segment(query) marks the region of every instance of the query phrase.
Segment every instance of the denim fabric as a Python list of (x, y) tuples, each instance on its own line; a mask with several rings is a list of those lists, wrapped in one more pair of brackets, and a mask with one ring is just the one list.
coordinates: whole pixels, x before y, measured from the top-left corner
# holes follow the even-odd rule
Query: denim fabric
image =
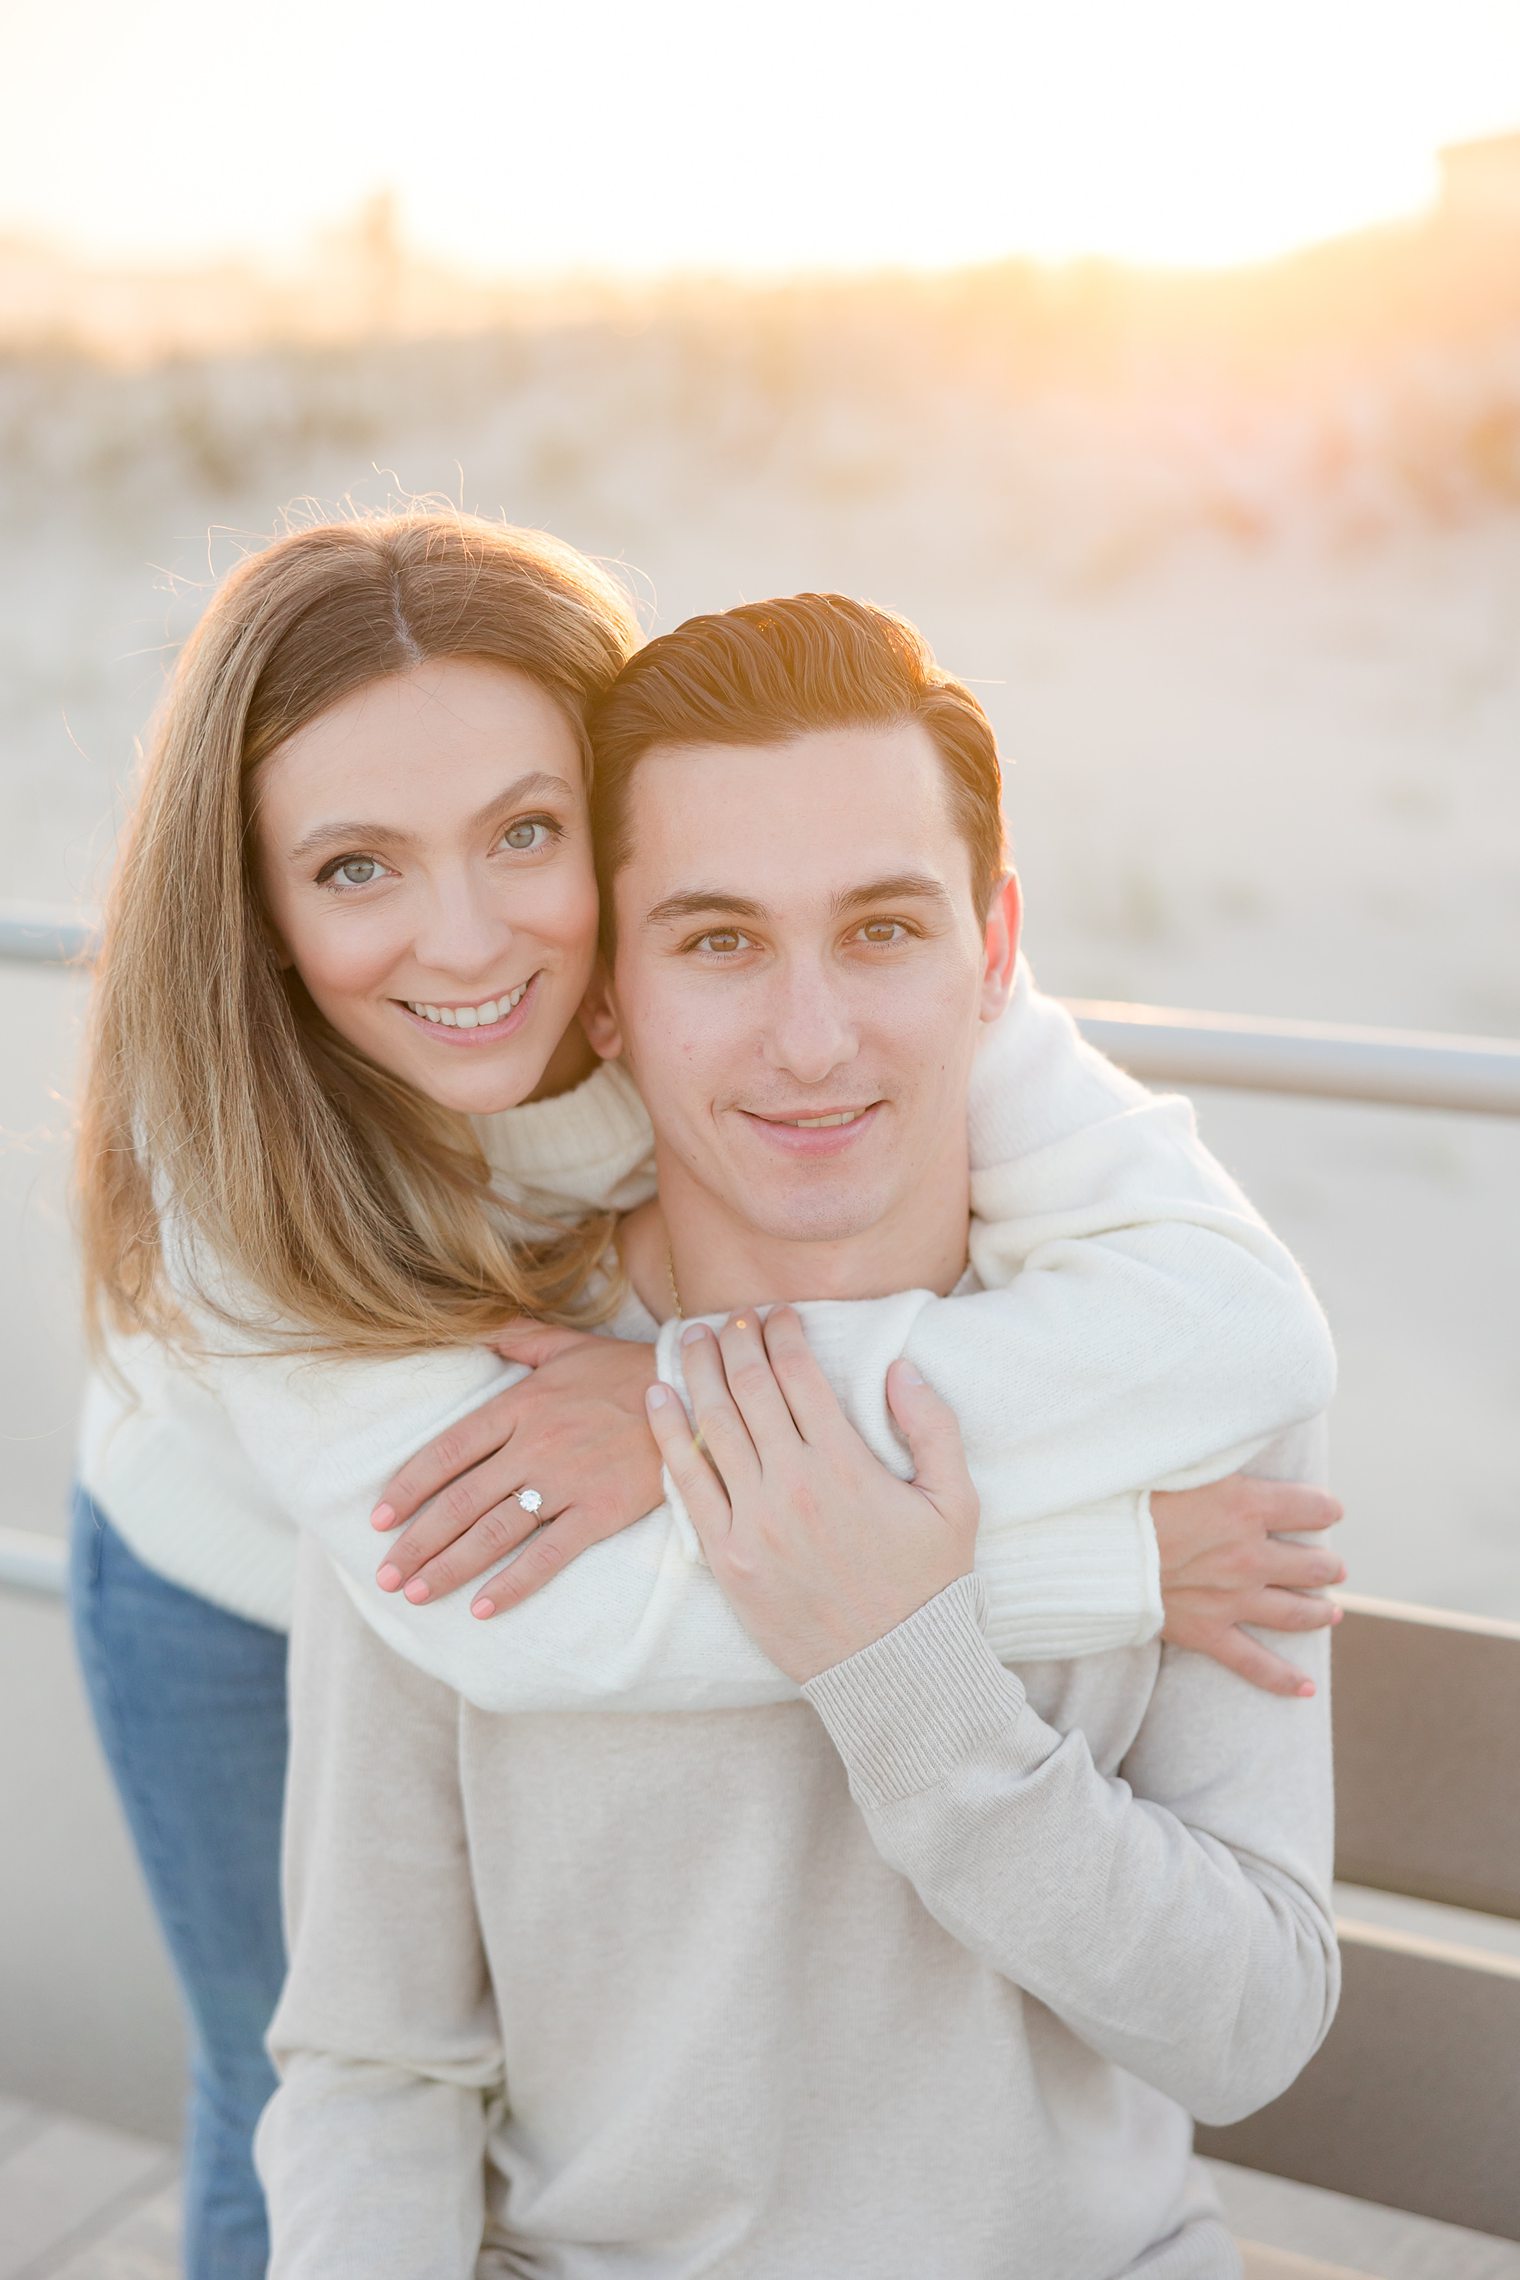
[(185, 2194), (186, 2280), (262, 2280), (268, 2260), (267, 2221), (250, 2149), (255, 2123), (275, 2084), (263, 2040), (285, 1973), (279, 1890), (280, 1827), (287, 1749), (285, 1635), (235, 1616), (168, 1582), (142, 1563), (83, 1491), (75, 1491), (70, 1594), (76, 1642), (92, 1710), (188, 2010), (192, 2045)]

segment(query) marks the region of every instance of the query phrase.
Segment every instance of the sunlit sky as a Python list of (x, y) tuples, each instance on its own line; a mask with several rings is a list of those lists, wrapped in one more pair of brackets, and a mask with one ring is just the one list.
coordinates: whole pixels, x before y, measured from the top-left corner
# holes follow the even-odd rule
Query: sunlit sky
[(1244, 260), (1419, 207), (1432, 193), (1439, 144), (1520, 125), (1520, 0), (926, 0), (912, 7), (889, 0), (618, 0), (259, 0), (0, 0), (6, 131), (0, 142), (0, 232), (42, 233), (105, 256), (180, 261), (233, 250), (281, 260), (380, 187), (394, 190), (406, 236), (421, 249), (497, 272), (946, 264), (1021, 252), (1057, 258), (1087, 251), (1178, 264)]

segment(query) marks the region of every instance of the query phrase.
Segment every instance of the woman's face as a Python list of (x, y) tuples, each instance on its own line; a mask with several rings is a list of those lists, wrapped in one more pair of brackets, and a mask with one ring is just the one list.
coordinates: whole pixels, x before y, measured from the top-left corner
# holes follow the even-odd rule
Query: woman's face
[(488, 660), (439, 659), (369, 684), (329, 709), (269, 755), (255, 781), (257, 859), (267, 905), (284, 956), (331, 1027), (377, 1064), (437, 1102), (470, 1114), (491, 1114), (576, 1082), (595, 1062), (575, 1018), (596, 954), (597, 899), (581, 758), (576, 734), (558, 705), (532, 679)]

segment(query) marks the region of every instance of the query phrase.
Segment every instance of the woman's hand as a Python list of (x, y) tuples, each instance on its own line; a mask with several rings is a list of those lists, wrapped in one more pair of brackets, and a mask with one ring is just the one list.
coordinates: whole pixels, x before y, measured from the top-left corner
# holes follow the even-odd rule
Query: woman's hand
[(667, 1468), (682, 1496), (716, 1580), (763, 1653), (800, 1684), (882, 1637), (972, 1568), (979, 1509), (953, 1412), (908, 1365), (897, 1361), (888, 1374), (888, 1400), (915, 1462), (916, 1481), (904, 1484), (882, 1465), (850, 1424), (810, 1350), (797, 1312), (781, 1306), (761, 1325), (753, 1310), (733, 1316), (718, 1337), (700, 1323), (683, 1333), (683, 1358), (697, 1432), (675, 1392), (658, 1385), (648, 1391), (649, 1415)]
[[(503, 1358), (528, 1364), (532, 1374), (480, 1406), (416, 1454), (385, 1486), (371, 1524), (384, 1531), (412, 1522), (389, 1548), (376, 1582), (418, 1603), (445, 1595), (481, 1575), (528, 1538), (526, 1549), (479, 1591), (471, 1611), (483, 1619), (528, 1597), (590, 1545), (615, 1534), (662, 1501), (660, 1459), (646, 1419), (644, 1395), (655, 1379), (654, 1348), (648, 1344), (523, 1323), (490, 1341)], [(531, 1514), (517, 1500), (518, 1490), (537, 1491), (543, 1505)]]
[(1240, 1628), (1246, 1624), (1282, 1631), (1303, 1631), (1338, 1622), (1341, 1612), (1319, 1594), (1321, 1587), (1343, 1581), (1347, 1570), (1332, 1550), (1281, 1540), (1287, 1536), (1329, 1528), (1343, 1517), (1341, 1504), (1320, 1489), (1238, 1475), (1205, 1487), (1179, 1492), (1153, 1492), (1150, 1501), (1160, 1555), (1165, 1641), (1210, 1656), (1261, 1689), (1288, 1696), (1312, 1696), (1314, 1687), (1301, 1670), (1274, 1654)]

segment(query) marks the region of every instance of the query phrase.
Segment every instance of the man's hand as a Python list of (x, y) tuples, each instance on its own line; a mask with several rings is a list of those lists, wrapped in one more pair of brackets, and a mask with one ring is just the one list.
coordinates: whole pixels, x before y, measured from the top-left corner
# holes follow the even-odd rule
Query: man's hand
[(1205, 1487), (1181, 1492), (1153, 1492), (1150, 1500), (1160, 1555), (1165, 1640), (1212, 1657), (1261, 1689), (1287, 1696), (1313, 1696), (1314, 1687), (1301, 1670), (1271, 1652), (1241, 1628), (1244, 1623), (1280, 1631), (1302, 1631), (1338, 1622), (1341, 1612), (1319, 1594), (1323, 1586), (1343, 1581), (1347, 1570), (1333, 1551), (1281, 1540), (1290, 1535), (1329, 1528), (1342, 1518), (1342, 1507), (1332, 1496), (1314, 1488), (1239, 1475)]
[[(481, 1575), (529, 1537), (532, 1541), (472, 1602), (472, 1613), (483, 1618), (524, 1600), (590, 1545), (615, 1534), (662, 1501), (660, 1461), (645, 1415), (644, 1396), (655, 1376), (652, 1345), (531, 1324), (520, 1324), (490, 1341), (503, 1358), (528, 1364), (533, 1374), (480, 1406), (420, 1451), (386, 1484), (371, 1523), (382, 1531), (412, 1522), (390, 1547), (376, 1577), (380, 1587), (419, 1603), (444, 1595)], [(519, 1489), (537, 1490), (543, 1506), (531, 1514), (515, 1500)]]
[(719, 1337), (695, 1323), (683, 1335), (683, 1359), (697, 1427), (696, 1438), (679, 1398), (662, 1385), (648, 1390), (649, 1416), (666, 1466), (684, 1501), (716, 1579), (762, 1652), (800, 1684), (880, 1638), (972, 1568), (979, 1509), (953, 1412), (906, 1363), (894, 1362), (887, 1381), (888, 1401), (912, 1453), (917, 1478), (904, 1484), (881, 1464), (849, 1423), (807, 1344), (799, 1315), (782, 1306), (762, 1326), (752, 1310), (732, 1317)]

